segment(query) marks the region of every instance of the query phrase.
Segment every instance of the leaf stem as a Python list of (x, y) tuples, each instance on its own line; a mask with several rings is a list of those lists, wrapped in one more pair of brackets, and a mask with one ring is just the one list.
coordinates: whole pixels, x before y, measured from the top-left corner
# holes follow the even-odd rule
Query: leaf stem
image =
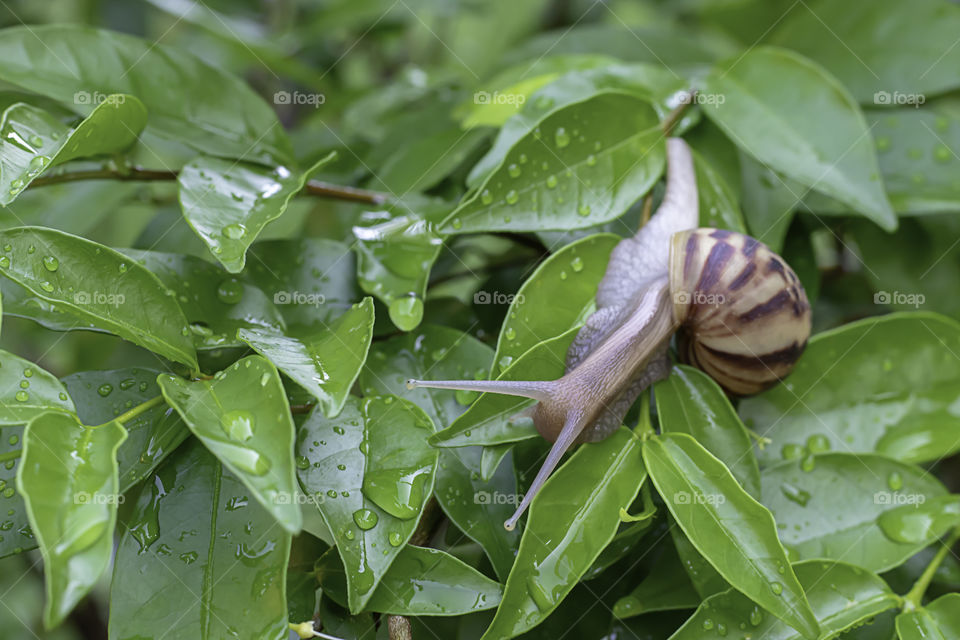
[[(98, 180), (133, 181), (140, 182), (163, 181), (176, 181), (180, 172), (173, 170), (154, 170), (137, 167), (122, 170), (111, 168), (65, 172), (41, 176), (32, 181), (29, 188), (33, 188), (78, 181)], [(385, 193), (325, 182), (311, 180), (306, 184), (303, 193), (317, 197), (378, 205), (382, 205), (392, 199)]]
[(116, 417), (113, 421), (124, 423), (134, 419), (143, 413), (165, 402), (162, 395), (159, 395), (132, 408), (128, 411)]
[(922, 606), (922, 599), (937, 570), (942, 562), (960, 537), (960, 526), (952, 531), (950, 535), (931, 560), (927, 567), (907, 594), (903, 597), (903, 611), (911, 611)]
[(641, 440), (645, 440), (651, 436), (655, 435), (650, 415), (651, 407), (650, 391), (649, 389), (641, 394), (641, 401), (639, 421), (636, 430), (639, 434)]

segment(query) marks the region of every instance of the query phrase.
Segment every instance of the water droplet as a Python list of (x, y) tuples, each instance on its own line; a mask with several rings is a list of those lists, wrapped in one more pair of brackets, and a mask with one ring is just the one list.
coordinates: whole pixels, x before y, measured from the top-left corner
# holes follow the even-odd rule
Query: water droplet
[(519, 199), (519, 195), (517, 191), (512, 189), (507, 192), (505, 196), (505, 200), (508, 204), (512, 205), (517, 203)]
[(831, 444), (828, 438), (821, 434), (816, 434), (809, 437), (806, 444), (809, 452), (814, 454), (829, 451), (831, 448)]
[(30, 378), (34, 375), (34, 371), (32, 368), (28, 367), (23, 370), (23, 376), (26, 378)]
[(596, 156), (592, 154), (588, 155), (588, 156), (586, 160), (586, 164), (589, 166), (595, 166), (597, 162)]
[(509, 164), (508, 167), (508, 173), (512, 178), (516, 178), (520, 176), (522, 172), (521, 168), (516, 164)]
[(889, 149), (891, 145), (891, 141), (890, 138), (883, 136), (876, 138), (876, 147), (878, 151), (885, 151)]
[(54, 285), (48, 281), (41, 281), (38, 286), (43, 290), (51, 294), (55, 289)]
[(558, 127), (555, 132), (554, 136), (554, 140), (557, 147), (561, 149), (567, 147), (570, 143), (570, 136), (566, 130), (562, 127)]
[(512, 327), (508, 327), (505, 332), (504, 335), (507, 340), (514, 340), (516, 337), (516, 332), (514, 328)]
[(759, 626), (763, 620), (763, 614), (759, 607), (755, 607), (750, 614), (749, 621), (752, 626)]
[(379, 518), (375, 512), (369, 509), (364, 508), (356, 510), (353, 514), (353, 520), (361, 530), (369, 530), (376, 526)]
[(391, 301), (388, 307), (388, 311), (391, 321), (400, 329), (404, 331), (410, 331), (417, 327), (422, 319), (423, 315), (423, 302), (419, 297), (413, 296), (404, 296)]
[(231, 439), (241, 442), (245, 442), (251, 439), (254, 433), (254, 424), (255, 420), (253, 414), (246, 410), (233, 410), (225, 413), (221, 416), (220, 423), (223, 430)]
[(802, 457), (805, 452), (804, 447), (798, 444), (793, 443), (784, 445), (781, 450), (781, 457), (786, 460), (798, 458)]
[(15, 399), (19, 402), (25, 402), (29, 399), (29, 395), (26, 391), (20, 390), (15, 395)]
[(558, 183), (558, 178), (554, 175), (549, 175), (546, 180), (546, 185), (550, 190), (556, 187)]
[(578, 209), (578, 215), (582, 217), (586, 217), (590, 215), (591, 211), (591, 207), (587, 204), (582, 204)]
[(239, 303), (242, 300), (244, 291), (242, 283), (237, 278), (229, 278), (222, 281), (219, 285), (217, 291), (217, 297), (222, 303), (231, 305)]
[(485, 205), (491, 204), (493, 200), (493, 197), (489, 189), (484, 189), (480, 195), (481, 203)]
[(785, 483), (781, 485), (781, 490), (786, 498), (799, 505), (805, 507), (811, 497), (809, 492), (789, 484)]
[(940, 162), (946, 162), (950, 160), (953, 156), (951, 151), (947, 146), (941, 145), (936, 148), (934, 154), (935, 159)]
[(458, 230), (462, 228), (462, 222), (460, 218), (456, 218), (452, 221), (451, 225), (452, 223), (453, 228)]
[(243, 237), (246, 232), (246, 228), (241, 224), (237, 223), (233, 223), (225, 226), (222, 230), (222, 235), (233, 240), (237, 240)]
[(97, 390), (99, 395), (102, 397), (106, 397), (110, 395), (113, 391), (113, 387), (110, 383), (105, 383), (100, 385)]
[(394, 531), (389, 533), (388, 540), (390, 545), (396, 547), (402, 545), (402, 535), (398, 532)]
[(714, 621), (710, 618), (708, 618), (704, 620), (702, 624), (702, 628), (706, 631), (712, 630), (715, 626), (715, 625)]
[(771, 591), (776, 595), (782, 594), (783, 588), (782, 584), (775, 581), (770, 583)]
[(579, 257), (574, 257), (571, 261), (570, 265), (573, 271), (578, 273), (582, 271), (584, 267), (584, 261)]
[(30, 245), (29, 247), (28, 245), (27, 252), (28, 254), (32, 254), (35, 253), (36, 249), (36, 247), (32, 245)]
[(15, 435), (9, 436), (8, 443), (12, 446), (16, 445), (19, 441), (19, 436)]
[(899, 472), (894, 471), (889, 474), (887, 478), (887, 485), (891, 491), (899, 491), (903, 486), (903, 478)]
[(8, 256), (0, 256), (0, 268), (4, 268), (5, 269), (9, 267), (10, 265), (10, 261)]
[(815, 459), (813, 455), (806, 455), (801, 461), (800, 466), (803, 472), (808, 472), (813, 471), (815, 467)]
[(380, 470), (369, 472), (364, 477), (362, 491), (369, 499), (386, 512), (401, 519), (408, 519), (414, 517), (419, 513), (425, 498), (425, 487), (432, 471), (430, 466), (418, 468), (399, 468)]
[(42, 262), (47, 271), (56, 272), (59, 266), (59, 260), (54, 256), (47, 255), (43, 257)]

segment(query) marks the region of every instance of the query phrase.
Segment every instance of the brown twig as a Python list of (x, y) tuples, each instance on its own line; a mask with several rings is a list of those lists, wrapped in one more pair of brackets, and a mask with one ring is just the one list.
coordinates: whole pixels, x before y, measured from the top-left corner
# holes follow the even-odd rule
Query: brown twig
[(694, 90), (685, 93), (681, 101), (667, 116), (661, 124), (661, 128), (666, 136), (670, 136), (675, 126), (681, 119), (685, 111), (695, 102), (696, 91)]
[[(176, 181), (179, 173), (173, 170), (154, 170), (134, 167), (126, 170), (121, 170), (108, 168), (57, 173), (38, 177), (30, 184), (30, 188), (34, 188), (64, 183), (91, 180), (106, 180), (143, 182), (160, 181)], [(377, 205), (382, 205), (390, 200), (390, 196), (385, 193), (325, 182), (310, 180), (302, 192), (317, 197)]]

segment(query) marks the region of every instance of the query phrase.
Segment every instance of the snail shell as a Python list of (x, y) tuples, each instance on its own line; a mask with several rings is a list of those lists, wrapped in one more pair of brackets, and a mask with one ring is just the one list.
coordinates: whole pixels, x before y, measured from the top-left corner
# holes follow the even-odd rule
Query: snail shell
[(777, 255), (765, 245), (750, 236), (726, 230), (700, 228), (674, 234), (671, 239), (670, 281), (675, 319), (682, 325), (678, 335), (678, 354), (681, 359), (705, 371), (728, 392), (735, 395), (751, 395), (767, 389), (788, 375), (805, 348), (811, 329), (811, 310), (806, 294), (795, 272)]

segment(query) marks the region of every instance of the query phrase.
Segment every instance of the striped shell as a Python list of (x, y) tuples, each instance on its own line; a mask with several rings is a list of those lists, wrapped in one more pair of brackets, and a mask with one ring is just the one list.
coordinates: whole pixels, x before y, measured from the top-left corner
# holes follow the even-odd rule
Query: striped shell
[(811, 313), (806, 293), (793, 270), (765, 245), (747, 235), (725, 230), (700, 228), (675, 234), (671, 239), (670, 276), (675, 318), (681, 325), (678, 344), (680, 358), (706, 372), (726, 390), (735, 395), (751, 395), (770, 387), (789, 374), (805, 347), (811, 331)]

